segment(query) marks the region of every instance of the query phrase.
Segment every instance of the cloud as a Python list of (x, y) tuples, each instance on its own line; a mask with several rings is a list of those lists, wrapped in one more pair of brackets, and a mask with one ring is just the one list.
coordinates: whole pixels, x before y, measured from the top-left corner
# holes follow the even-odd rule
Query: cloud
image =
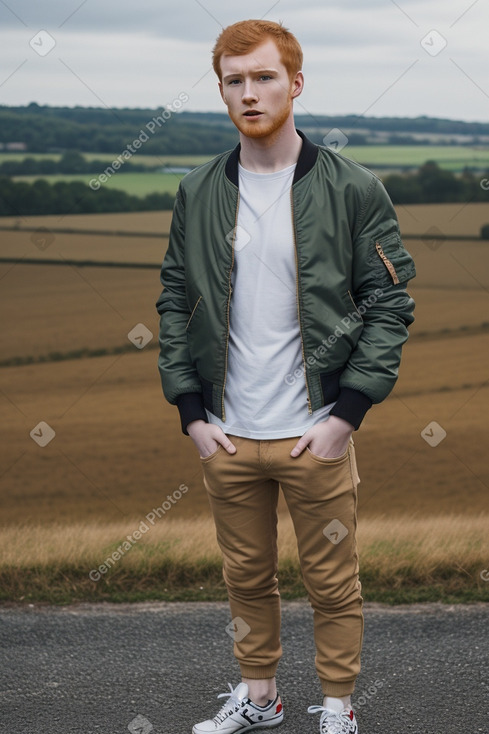
[(325, 30), (332, 39), (340, 41), (342, 37), (356, 31), (366, 39), (378, 32), (382, 25), (388, 31), (389, 25), (396, 16), (404, 22), (419, 22), (428, 17), (436, 24), (440, 24), (445, 16), (452, 20), (470, 6), (462, 2), (447, 4), (440, 0), (433, 0), (429, 3), (413, 0), (369, 0), (368, 5), (362, 0), (338, 0), (334, 1), (308, 0), (298, 6), (295, 0), (247, 0), (245, 10), (222, 0), (139, 0), (137, 6), (117, 0), (105, 0), (101, 3), (96, 0), (72, 0), (62, 3), (57, 0), (44, 0), (41, 4), (29, 0), (17, 0), (17, 2), (0, 5), (1, 28), (29, 27), (34, 31), (44, 28), (53, 32), (60, 27), (67, 27), (73, 31), (98, 33), (131, 32), (143, 31), (160, 38), (171, 38), (186, 41), (201, 39), (203, 34), (217, 34), (221, 27), (245, 18), (266, 17), (273, 20), (293, 21), (292, 32), (300, 28), (305, 41), (309, 42)]
[[(433, 0), (429, 3), (414, 0), (334, 0), (330, 2), (308, 0), (299, 5), (291, 0), (250, 0), (237, 7), (221, 0), (140, 0), (136, 6), (115, 0), (70, 2), (19, 0), (14, 4), (7, 1), (17, 17), (0, 2), (0, 104), (26, 104), (34, 100), (41, 104), (156, 108), (169, 103), (182, 91), (189, 93), (188, 109), (225, 111), (211, 67), (211, 50), (221, 26), (248, 17), (265, 17), (283, 22), (298, 38), (304, 49), (306, 86), (296, 111), (310, 110), (314, 114), (362, 113), (369, 108), (373, 115), (427, 115), (478, 120), (487, 119), (489, 91), (486, 42), (480, 30), (489, 23), (488, 2)], [(51, 52), (42, 59), (28, 43), (41, 28), (49, 32), (57, 43)], [(421, 40), (435, 28), (446, 39), (447, 45), (436, 57), (428, 53)]]

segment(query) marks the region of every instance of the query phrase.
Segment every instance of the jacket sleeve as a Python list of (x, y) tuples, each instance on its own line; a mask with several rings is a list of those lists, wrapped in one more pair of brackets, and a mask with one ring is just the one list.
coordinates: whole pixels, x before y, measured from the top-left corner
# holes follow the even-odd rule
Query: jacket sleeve
[(187, 300), (184, 250), (185, 246), (185, 200), (183, 188), (180, 184), (176, 197), (173, 213), (168, 248), (164, 258), (161, 270), (161, 280), (163, 290), (156, 304), (160, 319), (159, 340), (160, 348), (158, 367), (164, 394), (169, 403), (177, 406), (179, 410), (183, 434), (188, 435), (187, 426), (192, 420), (201, 419), (207, 422), (207, 415), (204, 408), (202, 396), (202, 389), (198, 375), (190, 356), (187, 339), (187, 324), (190, 317), (190, 310)]
[(383, 401), (393, 388), (397, 379), (402, 347), (408, 337), (408, 327), (414, 320), (414, 302), (406, 290), (407, 283), (416, 274), (413, 260), (403, 245), (400, 234), (398, 220), (390, 198), (380, 180), (374, 177), (360, 206), (353, 233), (353, 298), (357, 312), (351, 315), (363, 321), (363, 330), (340, 378), (340, 395), (331, 413), (347, 420), (357, 429), (368, 409), (374, 404)]

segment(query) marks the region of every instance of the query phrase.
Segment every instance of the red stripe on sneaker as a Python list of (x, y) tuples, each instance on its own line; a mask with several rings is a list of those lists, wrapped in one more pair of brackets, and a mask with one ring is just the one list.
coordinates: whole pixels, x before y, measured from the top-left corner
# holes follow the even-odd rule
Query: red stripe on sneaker
[(350, 720), (353, 721), (354, 715), (354, 713), (352, 709), (351, 708), (349, 715)]
[(275, 713), (279, 713), (282, 709), (282, 703), (279, 703), (276, 708), (276, 709)]

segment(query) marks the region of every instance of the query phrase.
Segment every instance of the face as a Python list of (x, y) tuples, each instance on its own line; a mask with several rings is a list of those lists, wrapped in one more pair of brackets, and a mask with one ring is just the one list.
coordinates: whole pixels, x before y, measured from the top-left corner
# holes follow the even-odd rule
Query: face
[(239, 56), (223, 55), (220, 60), (222, 80), (219, 84), (220, 93), (228, 109), (228, 114), (240, 133), (251, 138), (264, 138), (272, 135), (281, 128), (293, 113), (293, 99), (301, 93), (303, 86), (303, 77), (301, 72), (297, 72), (294, 79), (290, 79), (286, 68), (281, 61), (279, 51), (273, 39), (269, 39), (248, 54)]

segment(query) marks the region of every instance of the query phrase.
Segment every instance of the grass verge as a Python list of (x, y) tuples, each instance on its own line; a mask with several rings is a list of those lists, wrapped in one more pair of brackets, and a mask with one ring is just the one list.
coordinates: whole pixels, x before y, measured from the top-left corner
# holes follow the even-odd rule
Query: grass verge
[[(109, 525), (98, 524), (19, 526), (0, 529), (0, 601), (6, 602), (67, 604), (76, 601), (100, 601), (127, 602), (148, 600), (189, 601), (225, 600), (227, 596), (222, 577), (220, 556), (211, 519), (170, 520), (163, 518), (152, 523), (146, 519)], [(434, 516), (420, 518), (408, 517), (365, 519), (359, 524), (358, 537), (364, 600), (391, 603), (441, 601), (446, 603), (489, 601), (489, 560), (487, 550), (487, 517)], [(298, 598), (306, 596), (300, 573), (292, 525), (288, 516), (282, 516), (279, 523), (279, 583), (283, 598)]]

